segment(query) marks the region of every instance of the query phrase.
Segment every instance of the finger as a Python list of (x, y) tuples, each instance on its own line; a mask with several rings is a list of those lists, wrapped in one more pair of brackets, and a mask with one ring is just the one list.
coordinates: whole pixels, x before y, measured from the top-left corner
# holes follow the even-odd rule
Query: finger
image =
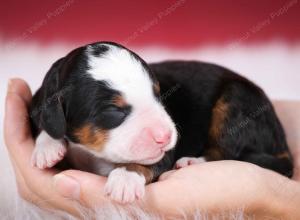
[(14, 171), (16, 182), (18, 193), (23, 199), (29, 202), (38, 205), (39, 203), (39, 207), (44, 209), (48, 209), (48, 210), (52, 208), (50, 204), (46, 202), (42, 203), (39, 202), (42, 200), (42, 199), (35, 194), (35, 193), (30, 190), (23, 176), (15, 162), (12, 159), (12, 164)]
[(19, 195), (24, 199), (29, 202), (34, 203), (35, 203), (41, 199), (36, 195), (36, 194), (29, 190), (29, 189), (25, 181), (23, 176), (18, 167), (13, 160), (12, 163), (15, 175), (17, 188), (18, 192)]
[[(31, 187), (30, 191), (35, 191), (31, 188), (41, 187), (40, 183), (44, 178), (44, 176), (51, 178), (48, 176), (52, 173), (43, 172), (39, 170), (31, 168), (29, 163), (32, 152), (34, 146), (34, 142), (31, 136), (29, 125), (27, 118), (28, 116), (26, 104), (24, 100), (18, 93), (23, 91), (15, 87), (13, 81), (9, 86), (15, 88), (8, 88), (8, 93), (6, 99), (6, 109), (4, 123), (4, 132), (5, 142), (9, 152), (12, 163), (17, 171), (23, 176), (25, 181), (27, 185)], [(38, 185), (35, 187), (33, 186)]]
[(293, 179), (297, 181), (300, 181), (300, 147), (299, 147), (292, 149), (292, 150), (294, 166), (294, 172)]
[(169, 171), (168, 171), (164, 173), (161, 175), (160, 176), (158, 181), (163, 181), (169, 178), (176, 170), (171, 170)]
[[(28, 119), (27, 105), (30, 101), (31, 95), (30, 91), (23, 82), (18, 80), (16, 81), (13, 80), (9, 86), (8, 93), (6, 99), (6, 104), (4, 126), (4, 131), (5, 141), (12, 160), (17, 168), (18, 175), (23, 177), (23, 181), (21, 186), (23, 187), (27, 185), (29, 191), (25, 191), (25, 198), (34, 198), (34, 203), (39, 206), (45, 207), (47, 204), (51, 203), (53, 207), (56, 207), (62, 210), (66, 210), (75, 213), (74, 207), (74, 203), (63, 198), (54, 191), (52, 183), (52, 177), (55, 173), (55, 170), (40, 170), (36, 168), (32, 168), (29, 163), (32, 152), (34, 146), (34, 142), (31, 136), (30, 127)], [(29, 194), (34, 191), (36, 195), (32, 194)], [(19, 181), (22, 181), (20, 177)]]
[(5, 140), (7, 145), (11, 145), (20, 144), (27, 139), (31, 137), (30, 133), (29, 116), (28, 118), (27, 106), (30, 102), (32, 97), (31, 92), (26, 82), (20, 79), (12, 79), (9, 81), (6, 100), (4, 128)]
[(78, 202), (86, 207), (92, 208), (98, 205), (102, 205), (108, 199), (104, 195), (103, 189), (107, 178), (93, 174), (76, 170), (67, 170), (55, 175), (54, 180), (53, 178), (54, 183), (54, 187), (57, 192), (63, 197), (77, 200)]
[(54, 190), (53, 185), (53, 177), (57, 172), (52, 169), (42, 171), (36, 168), (32, 168), (29, 163), (34, 145), (34, 140), (32, 139), (28, 117), (27, 107), (31, 100), (31, 94), (30, 90), (24, 81), (20, 80), (12, 80), (9, 85), (6, 101), (4, 131), (5, 141), (12, 160), (14, 164), (17, 175), (19, 187), (22, 191), (24, 197), (38, 206), (56, 208), (70, 213), (75, 216), (79, 216), (76, 202), (63, 197)]
[(23, 80), (18, 78), (12, 78), (14, 79), (10, 79), (8, 85), (8, 92), (16, 93), (17, 94), (21, 97), (23, 98), (27, 105), (30, 104), (32, 98), (32, 94), (30, 88), (27, 83)]
[(5, 115), (4, 124), (4, 136), (6, 144), (7, 145), (9, 146), (8, 150), (11, 151), (10, 147), (23, 145), (22, 144), (29, 140), (32, 140), (31, 135), (28, 115), (26, 103), (18, 93), (16, 93), (8, 92), (6, 99)]
[(27, 116), (26, 104), (22, 98), (16, 93), (8, 93), (6, 100), (6, 108), (4, 123), (4, 137), (6, 145), (12, 161), (15, 161), (17, 165), (20, 169), (24, 169), (28, 166), (33, 148), (34, 143), (31, 137)]

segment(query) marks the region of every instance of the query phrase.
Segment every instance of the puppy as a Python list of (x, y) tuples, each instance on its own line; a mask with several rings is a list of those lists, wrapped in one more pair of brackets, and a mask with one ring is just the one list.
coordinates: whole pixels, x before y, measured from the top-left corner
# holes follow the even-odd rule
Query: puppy
[(143, 197), (145, 184), (155, 181), (160, 174), (175, 167), (179, 168), (205, 161), (230, 159), (250, 162), (290, 177), (293, 170), (292, 161), (282, 127), (269, 100), (261, 89), (246, 79), (225, 68), (211, 64), (193, 61), (171, 61), (149, 65), (135, 53), (118, 44), (110, 42), (98, 42), (78, 48), (54, 63), (48, 72), (41, 87), (34, 95), (30, 111), (33, 134), (36, 138), (36, 144), (32, 157), (32, 165), (42, 169), (53, 167), (64, 158), (74, 168), (109, 177), (104, 189), (106, 194), (116, 201), (123, 203), (132, 202)]

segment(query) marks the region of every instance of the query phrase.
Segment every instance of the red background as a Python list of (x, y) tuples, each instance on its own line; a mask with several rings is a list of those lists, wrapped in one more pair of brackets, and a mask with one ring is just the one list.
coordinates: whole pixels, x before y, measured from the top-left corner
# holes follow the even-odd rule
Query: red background
[[(191, 47), (205, 44), (226, 43), (243, 39), (244, 43), (249, 43), (273, 40), (283, 40), (292, 43), (300, 40), (300, 5), (298, 1), (274, 0), (270, 1), (262, 0), (221, 1), (214, 0), (206, 1), (186, 0), (180, 4), (175, 0), (161, 1), (140, 1), (136, 0), (130, 1), (119, 1), (111, 0), (97, 1), (69, 0), (70, 5), (66, 7), (62, 13), (47, 20), (47, 13), (53, 12), (68, 1), (53, 0), (49, 1), (37, 1), (33, 0), (19, 1), (14, 1), (0, 2), (0, 36), (5, 40), (32, 41), (37, 40), (43, 43), (48, 43), (60, 41), (71, 43), (84, 43), (94, 41), (107, 40), (120, 42), (131, 46), (150, 45), (166, 45), (172, 47)], [(270, 25), (265, 25), (257, 32), (244, 39), (247, 33), (254, 27), (270, 18), (270, 13), (275, 12), (288, 3), (292, 4), (287, 12), (271, 20)], [(165, 11), (177, 2), (179, 6), (169, 14), (158, 20), (154, 25), (150, 25), (149, 29), (141, 33), (140, 30), (158, 18), (158, 13)], [(33, 28), (46, 18), (46, 24), (39, 27), (24, 39), (23, 34), (28, 33), (28, 29)], [(134, 36), (135, 31), (139, 34)]]

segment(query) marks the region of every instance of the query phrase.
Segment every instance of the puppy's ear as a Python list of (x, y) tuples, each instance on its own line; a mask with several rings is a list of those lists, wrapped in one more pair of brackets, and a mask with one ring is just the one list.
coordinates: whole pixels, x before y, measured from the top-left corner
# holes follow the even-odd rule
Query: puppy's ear
[(62, 86), (62, 80), (61, 75), (63, 70), (64, 58), (62, 58), (55, 62), (50, 69), (47, 74), (44, 80), (43, 85), (43, 98), (42, 109), (40, 118), (41, 126), (50, 136), (56, 139), (60, 139), (63, 138), (66, 132), (66, 122), (65, 115), (63, 107), (63, 98), (64, 92)]

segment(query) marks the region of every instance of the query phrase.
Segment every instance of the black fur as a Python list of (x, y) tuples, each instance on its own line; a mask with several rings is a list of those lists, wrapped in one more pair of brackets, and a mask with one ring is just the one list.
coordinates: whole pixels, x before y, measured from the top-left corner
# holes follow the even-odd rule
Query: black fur
[[(229, 159), (246, 161), (251, 162), (266, 168), (274, 170), (286, 176), (292, 176), (293, 170), (292, 162), (286, 141), (283, 129), (275, 113), (271, 103), (262, 90), (248, 80), (240, 76), (225, 68), (212, 64), (199, 62), (177, 61), (171, 61), (149, 65), (160, 83), (162, 94), (168, 93), (172, 88), (176, 88), (163, 101), (169, 113), (176, 124), (180, 135), (172, 160), (176, 161), (178, 159), (185, 156), (192, 156), (194, 157), (205, 156), (210, 159), (209, 149), (214, 148), (219, 151), (221, 158), (217, 159)], [(212, 120), (212, 110), (219, 99), (223, 99), (229, 108), (223, 126), (220, 137), (216, 139), (209, 137), (209, 131)], [(275, 156), (285, 152), (289, 155), (289, 158), (279, 158)]]
[[(120, 125), (130, 113), (131, 109), (130, 105), (122, 107), (117, 107), (112, 104), (112, 99), (120, 93), (112, 89), (103, 81), (97, 81), (90, 77), (86, 72), (89, 68), (87, 61), (87, 55), (83, 52), (86, 48), (82, 47), (74, 50), (65, 57), (60, 59), (52, 65), (45, 78), (41, 87), (34, 96), (30, 111), (31, 111), (31, 119), (34, 138), (38, 135), (41, 130), (45, 130), (50, 136), (56, 139), (65, 138), (77, 143), (78, 141), (74, 135), (74, 130), (89, 122), (99, 129), (111, 129)], [(104, 46), (99, 46), (95, 43), (90, 45), (94, 55), (99, 56), (108, 49)]]
[[(139, 60), (150, 75), (153, 82), (159, 81), (161, 93), (159, 97), (156, 91), (157, 99), (162, 102), (177, 126), (180, 137), (175, 149), (167, 153), (163, 160), (149, 168), (155, 171), (155, 177), (172, 168), (177, 159), (186, 156), (198, 157), (203, 155), (210, 160), (230, 159), (247, 161), (278, 172), (290, 177), (293, 171), (292, 160), (288, 150), (284, 132), (280, 123), (269, 100), (261, 89), (248, 80), (222, 67), (212, 64), (199, 62), (177, 61), (172, 61), (147, 65), (138, 55), (130, 51), (135, 58)], [(34, 96), (31, 108), (31, 116), (33, 133), (35, 138), (43, 128), (52, 137), (58, 139), (65, 138), (74, 142), (78, 141), (74, 135), (74, 130), (89, 122), (101, 129), (109, 129), (119, 126), (126, 118), (130, 114), (131, 106), (117, 107), (111, 104), (112, 98), (120, 93), (108, 87), (105, 82), (96, 81), (85, 74), (89, 68), (84, 46), (73, 51), (53, 64), (46, 76), (42, 86)], [(213, 110), (220, 99), (226, 107), (226, 112), (222, 115), (224, 119), (218, 128), (219, 136), (212, 136), (210, 132), (214, 118)], [(99, 56), (107, 50), (105, 46), (95, 43), (88, 46), (95, 56)], [(104, 42), (123, 48), (122, 46), (114, 43)], [(283, 157), (277, 156), (284, 153), (289, 156)], [(218, 153), (218, 158), (213, 154)]]

